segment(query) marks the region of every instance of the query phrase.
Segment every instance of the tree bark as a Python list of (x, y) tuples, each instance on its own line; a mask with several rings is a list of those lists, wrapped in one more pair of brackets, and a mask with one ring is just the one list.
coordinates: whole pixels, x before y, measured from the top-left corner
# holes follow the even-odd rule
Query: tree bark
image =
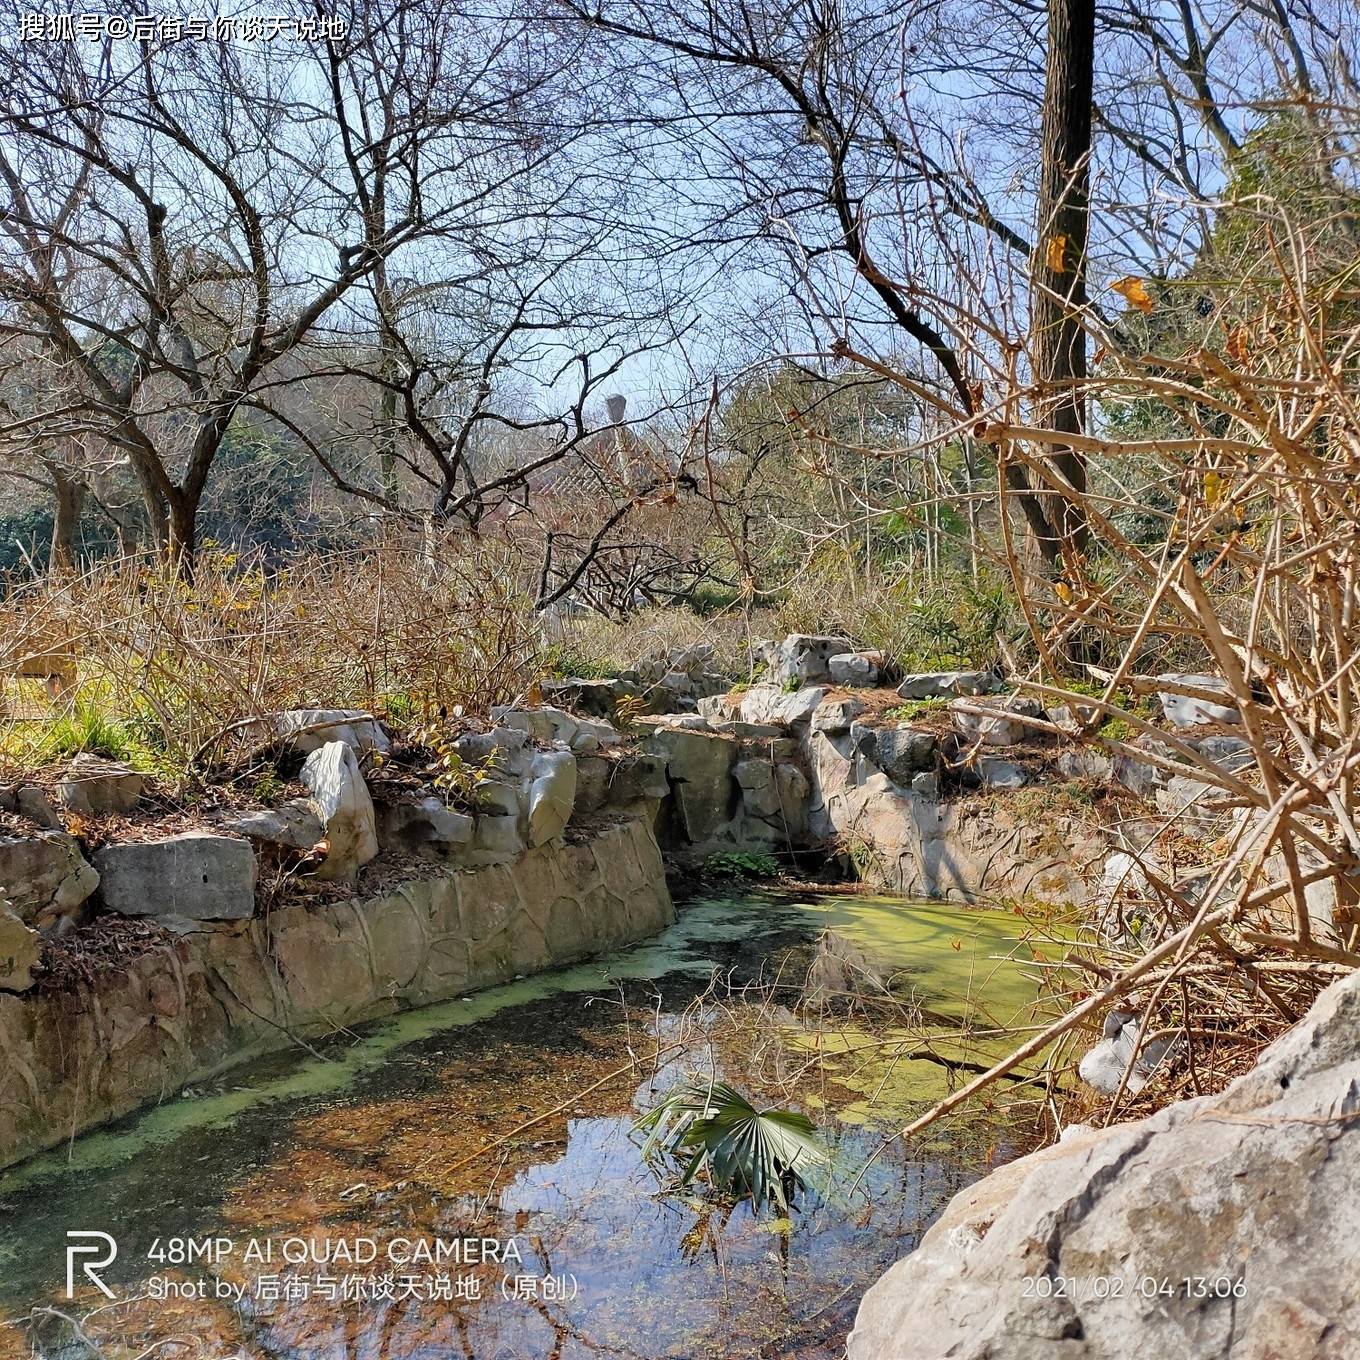
[[(1039, 418), (1048, 428), (1079, 435), (1085, 428), (1086, 341), (1081, 316), (1086, 303), (1086, 257), (1088, 234), (1089, 163), (1091, 147), (1095, 13), (1094, 0), (1049, 0), (1045, 89), (1042, 117), (1042, 152), (1035, 254), (1032, 272), (1032, 359)], [(1057, 542), (1046, 546), (1045, 557), (1052, 561), (1055, 548), (1068, 571), (1086, 546), (1087, 528), (1083, 507), (1061, 493), (1051, 493), (1047, 517)], [(1054, 468), (1079, 494), (1086, 491), (1087, 469), (1084, 455), (1061, 447), (1051, 455)]]
[(85, 496), (85, 485), (78, 476), (73, 476), (55, 464), (49, 463), (48, 469), (52, 479), (54, 492), (54, 517), (49, 559), (49, 572), (54, 575), (74, 571), (76, 564), (76, 538)]

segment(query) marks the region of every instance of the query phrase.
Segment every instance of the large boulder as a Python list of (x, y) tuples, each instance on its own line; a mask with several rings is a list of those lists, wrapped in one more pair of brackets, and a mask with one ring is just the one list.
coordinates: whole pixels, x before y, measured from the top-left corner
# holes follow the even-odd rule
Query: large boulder
[(82, 815), (98, 815), (110, 813), (127, 813), (135, 807), (144, 789), (145, 777), (124, 764), (83, 751), (72, 759), (57, 788), (58, 799), (68, 811)]
[(737, 743), (720, 735), (679, 728), (668, 727), (655, 730), (643, 745), (646, 752), (665, 758), (668, 779), (673, 789), (674, 807), (683, 837), (693, 845), (709, 840), (730, 820), (734, 788), (731, 774), (737, 755)]
[[(827, 699), (820, 703), (813, 712), (810, 721), (811, 731), (819, 731), (834, 735), (848, 731), (853, 723), (865, 710), (865, 705), (858, 699), (850, 697), (835, 699)], [(774, 729), (775, 733), (779, 734), (779, 729)]]
[(324, 826), (328, 850), (316, 876), (327, 879), (351, 882), (357, 877), (358, 869), (376, 856), (379, 849), (373, 803), (353, 748), (344, 741), (332, 741), (312, 752), (304, 763), (300, 777), (311, 793)]
[(923, 729), (904, 726), (864, 729), (857, 724), (854, 732), (861, 736), (860, 753), (896, 784), (908, 786), (916, 773), (934, 768), (937, 759), (938, 741), (934, 733)]
[(879, 685), (886, 664), (882, 651), (855, 651), (843, 653), (830, 657), (827, 665), (828, 677), (832, 683), (840, 686), (868, 688)]
[(530, 768), (525, 798), (526, 840), (529, 847), (536, 847), (561, 835), (572, 815), (577, 785), (577, 767), (575, 758), (570, 751), (555, 750), (536, 753)]
[(31, 986), (33, 981), (32, 972), (40, 960), (41, 936), (24, 923), (5, 901), (0, 900), (0, 991), (23, 992)]
[(381, 810), (379, 840), (384, 846), (406, 852), (439, 858), (455, 856), (460, 848), (470, 844), (474, 834), (474, 818), (449, 808), (443, 798), (432, 795), (412, 800), (387, 804)]
[(815, 712), (825, 698), (825, 688), (818, 686), (804, 687), (791, 692), (767, 685), (753, 685), (740, 698), (739, 717), (746, 722), (763, 725), (779, 725), (796, 726), (809, 724)]
[(1029, 736), (1038, 735), (1036, 729), (1019, 720), (1023, 718), (1039, 718), (1044, 710), (1037, 700), (1023, 696), (1010, 696), (999, 698), (959, 698), (950, 705), (951, 718), (958, 733), (967, 742), (984, 746), (1011, 746)]
[(307, 755), (331, 742), (343, 742), (359, 755), (373, 750), (383, 754), (390, 750), (390, 741), (381, 725), (368, 714), (358, 709), (290, 709), (272, 715), (264, 721), (265, 732), (276, 741), (286, 742), (297, 754)]
[(767, 679), (777, 685), (794, 684), (801, 686), (831, 680), (830, 662), (832, 657), (852, 652), (855, 645), (847, 638), (839, 636), (790, 634), (781, 642), (762, 642), (757, 645), (757, 652), (765, 662)]
[(1012, 1163), (957, 1195), (911, 1255), (894, 1265), (864, 1296), (847, 1348), (849, 1360), (1110, 1360), (1121, 1357), (1185, 1360), (1346, 1360), (1360, 1354), (1360, 1021), (1360, 972), (1325, 990), (1302, 1023), (1268, 1049), (1255, 1068), (1222, 1093), (1172, 1105), (1145, 1120), (1075, 1133), (1058, 1144)]
[(995, 692), (998, 681), (991, 671), (956, 671), (916, 673), (906, 675), (896, 688), (900, 697), (911, 700), (939, 699), (970, 695), (982, 695)]
[(250, 918), (255, 906), (256, 861), (248, 841), (206, 832), (190, 832), (155, 840), (107, 845), (96, 854), (102, 901), (108, 910), (123, 916), (147, 916), (178, 923)]
[(78, 841), (63, 832), (47, 831), (24, 837), (0, 837), (0, 896), (8, 901), (22, 921), (40, 928), (54, 926), (61, 918), (74, 915), (99, 884), (99, 873), (84, 859)]
[(1164, 673), (1156, 677), (1158, 681), (1201, 691), (1213, 696), (1222, 696), (1227, 702), (1220, 703), (1209, 697), (1192, 696), (1168, 691), (1159, 691), (1158, 696), (1167, 719), (1178, 729), (1213, 723), (1239, 723), (1242, 715), (1231, 701), (1231, 691), (1224, 680), (1216, 676), (1200, 674)]

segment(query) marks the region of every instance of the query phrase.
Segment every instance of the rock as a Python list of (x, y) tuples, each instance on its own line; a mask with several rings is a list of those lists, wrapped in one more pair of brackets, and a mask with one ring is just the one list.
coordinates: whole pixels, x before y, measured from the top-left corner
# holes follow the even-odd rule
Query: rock
[[(1211, 723), (1239, 723), (1242, 717), (1236, 706), (1229, 703), (1220, 704), (1209, 699), (1159, 691), (1158, 696), (1167, 719), (1178, 729)], [(1157, 676), (1156, 680), (1194, 688), (1231, 699), (1231, 692), (1225, 681), (1216, 676), (1197, 674), (1164, 673)]]
[(1029, 781), (1028, 776), (1022, 768), (1009, 761), (994, 757), (981, 757), (976, 762), (974, 768), (983, 786), (989, 788), (1008, 790), (1024, 787)]
[(1068, 735), (1075, 735), (1084, 730), (1093, 730), (1101, 725), (1100, 710), (1091, 705), (1084, 705), (1076, 698), (1065, 703), (1048, 707), (1048, 720)]
[[(1219, 1094), (1171, 1105), (1149, 1118), (1085, 1133), (1009, 1164), (957, 1195), (910, 1255), (892, 1267), (864, 1296), (846, 1352), (855, 1360), (1103, 1360), (1118, 1356), (1194, 1360), (1345, 1360), (1360, 1353), (1360, 1084), (1360, 973), (1352, 973), (1323, 992), (1304, 1020), (1265, 1052), (1255, 1068)], [(1039, 1293), (1027, 1281), (1074, 1277), (1081, 1286)], [(1183, 1280), (1227, 1283), (1186, 1297)], [(1111, 1281), (1097, 1293), (1093, 1280)]]
[(57, 788), (57, 795), (62, 805), (70, 811), (82, 815), (98, 815), (110, 813), (127, 813), (135, 806), (143, 791), (146, 778), (124, 764), (87, 753), (80, 753), (73, 758)]
[(848, 731), (855, 718), (865, 711), (865, 705), (859, 700), (852, 698), (823, 700), (814, 710), (810, 720), (811, 730), (835, 734)]
[(833, 684), (849, 687), (874, 687), (879, 684), (884, 666), (884, 655), (878, 651), (852, 651), (831, 656), (827, 663), (829, 678)]
[(522, 810), (522, 793), (519, 781), (498, 775), (494, 775), (477, 783), (475, 794), (478, 814), (483, 815), (517, 818)]
[(663, 676), (660, 682), (661, 687), (680, 695), (687, 695), (691, 692), (692, 684), (689, 676), (683, 672), (673, 671)]
[[(1112, 778), (1141, 798), (1151, 797), (1159, 787), (1164, 787), (1172, 773), (1161, 766), (1125, 753), (1121, 751), (1114, 756)], [(1166, 759), (1180, 759), (1179, 755), (1165, 743), (1144, 733), (1128, 744), (1136, 750), (1149, 752)]]
[(897, 694), (904, 699), (915, 700), (973, 695), (984, 695), (994, 692), (998, 686), (997, 677), (990, 671), (943, 671), (906, 675), (897, 687)]
[(477, 816), (471, 849), (482, 862), (501, 862), (517, 858), (526, 848), (517, 819), (507, 817)]
[(291, 799), (273, 809), (265, 809), (228, 819), (223, 822), (224, 829), (236, 834), (273, 845), (300, 850), (310, 850), (324, 838), (325, 832), (318, 809), (309, 799)]
[(741, 717), (741, 710), (744, 693), (720, 693), (697, 700), (697, 712), (711, 721), (732, 721)]
[(1226, 735), (1214, 735), (1192, 743), (1201, 755), (1216, 765), (1230, 772), (1237, 772), (1251, 767), (1256, 761), (1249, 743), (1245, 739)]
[(527, 765), (526, 747), (529, 739), (528, 732), (520, 728), (501, 726), (484, 733), (464, 733), (452, 743), (452, 749), (466, 765), (479, 769), (492, 770), (517, 775), (522, 774)]
[(741, 696), (740, 717), (750, 723), (796, 726), (810, 723), (813, 714), (825, 697), (825, 689), (821, 687), (807, 687), (791, 692), (765, 685), (754, 685)]
[(324, 879), (352, 882), (357, 877), (358, 869), (376, 856), (379, 850), (373, 804), (353, 747), (337, 739), (308, 754), (300, 778), (311, 792), (324, 826), (329, 849), (325, 860), (317, 871), (317, 876)]
[[(1088, 1050), (1079, 1063), (1078, 1076), (1100, 1094), (1113, 1095), (1117, 1092), (1136, 1049), (1139, 1025), (1138, 1017), (1127, 1012), (1112, 1011), (1104, 1019), (1102, 1040)], [(1129, 1072), (1126, 1088), (1132, 1095), (1141, 1091), (1170, 1047), (1171, 1040), (1164, 1037), (1144, 1044)]]
[(1015, 718), (1022, 717), (1039, 718), (1043, 712), (1041, 704), (1033, 699), (1021, 695), (990, 699), (962, 698), (954, 701), (950, 706), (952, 720), (960, 736), (968, 743), (986, 746), (1008, 746), (1040, 733)]
[(794, 681), (800, 686), (831, 680), (830, 657), (852, 652), (855, 646), (847, 637), (790, 634), (780, 643), (766, 642), (758, 643), (756, 651), (766, 662), (766, 678), (778, 687)]
[(675, 811), (684, 837), (692, 844), (702, 843), (712, 837), (729, 819), (733, 795), (731, 772), (737, 753), (736, 743), (719, 735), (664, 727), (656, 731), (647, 739), (644, 750), (665, 759), (668, 779), (674, 788)]
[(876, 729), (872, 751), (865, 751), (865, 756), (895, 783), (904, 786), (909, 785), (914, 774), (926, 770), (933, 769), (937, 758), (938, 742), (934, 733), (909, 726)]
[(15, 796), (15, 810), (45, 829), (63, 830), (63, 823), (61, 817), (45, 790), (38, 786), (28, 785), (17, 788)]
[(780, 798), (775, 782), (775, 769), (768, 760), (748, 759), (736, 762), (731, 773), (742, 790), (743, 805), (748, 814), (761, 819), (777, 815), (780, 810)]
[(474, 833), (474, 818), (449, 808), (441, 797), (428, 796), (413, 802), (400, 802), (387, 805), (382, 811), (379, 840), (382, 845), (416, 853), (427, 851), (439, 856), (446, 856), (457, 849), (470, 844)]
[(1204, 834), (1222, 834), (1229, 826), (1231, 819), (1226, 811), (1210, 808), (1209, 801), (1226, 796), (1223, 790), (1206, 782), (1186, 776), (1172, 775), (1163, 786), (1155, 790), (1155, 801), (1158, 809), (1177, 819), (1187, 829)]
[(775, 768), (775, 785), (778, 796), (780, 823), (782, 828), (791, 839), (802, 836), (806, 830), (810, 785), (806, 776), (798, 766), (788, 763), (780, 763)]
[(570, 819), (573, 809), (577, 784), (577, 762), (570, 751), (548, 751), (536, 754), (530, 768), (525, 799), (526, 817), (526, 842), (532, 848), (560, 836)]
[(297, 754), (307, 755), (331, 742), (343, 742), (357, 754), (375, 751), (386, 754), (390, 749), (390, 741), (381, 725), (369, 715), (360, 710), (330, 709), (296, 709), (276, 713), (266, 720), (267, 727), (274, 739), (287, 742)]
[(40, 961), (41, 935), (28, 927), (6, 901), (0, 899), (0, 990), (16, 993), (26, 991), (33, 983), (32, 971)]
[(625, 805), (641, 800), (661, 800), (670, 794), (666, 760), (662, 755), (639, 753), (622, 757), (613, 765), (608, 787), (607, 801), (612, 804)]
[(1068, 779), (1075, 780), (1083, 779), (1108, 780), (1113, 772), (1113, 760), (1109, 756), (1090, 748), (1078, 747), (1059, 752), (1055, 762), (1058, 772)]
[(44, 928), (55, 923), (59, 918), (74, 915), (99, 884), (99, 874), (84, 858), (76, 839), (62, 832), (48, 831), (20, 838), (0, 837), (0, 892), (23, 922)]
[[(94, 859), (100, 875), (101, 896), (106, 909), (123, 916), (147, 916), (181, 922), (244, 919), (253, 915), (255, 906), (256, 860), (248, 841), (212, 833), (195, 831), (151, 841), (109, 844)], [(333, 743), (353, 760), (352, 750), (341, 743)]]
[(940, 786), (938, 774), (933, 771), (915, 774), (912, 778), (910, 786), (912, 793), (919, 797), (936, 802), (940, 795)]
[(558, 682), (546, 682), (541, 686), (543, 698), (559, 709), (570, 709), (574, 714), (612, 722), (616, 715), (619, 703), (623, 700), (643, 701), (643, 687), (634, 679), (586, 679), (572, 677)]

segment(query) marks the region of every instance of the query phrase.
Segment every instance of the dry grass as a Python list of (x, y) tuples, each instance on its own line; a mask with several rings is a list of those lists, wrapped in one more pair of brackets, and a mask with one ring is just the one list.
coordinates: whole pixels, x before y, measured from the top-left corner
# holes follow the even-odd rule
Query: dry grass
[(359, 552), (305, 559), (274, 573), (225, 553), (205, 553), (191, 580), (169, 569), (140, 562), (105, 564), (78, 577), (17, 586), (0, 603), (0, 673), (10, 675), (38, 656), (60, 652), (74, 659), (74, 682), (43, 721), (33, 721), (33, 693), (0, 724), (0, 762), (25, 768), (85, 748), (104, 752), (176, 776), (217, 752), (221, 739), (246, 720), (288, 707), (348, 707), (389, 717), (398, 724), (414, 722), (461, 705), (471, 713), (511, 698), (541, 673), (546, 645), (513, 561), (502, 547), (461, 539), (429, 551), (396, 544)]

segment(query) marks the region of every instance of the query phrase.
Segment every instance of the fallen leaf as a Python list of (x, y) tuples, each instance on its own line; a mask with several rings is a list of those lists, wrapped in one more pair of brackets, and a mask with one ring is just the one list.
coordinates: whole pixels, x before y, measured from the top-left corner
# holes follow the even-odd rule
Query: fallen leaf
[(1132, 276), (1127, 276), (1111, 284), (1111, 288), (1122, 296), (1133, 306), (1146, 313), (1150, 313), (1154, 308), (1154, 302), (1148, 291), (1144, 281)]

